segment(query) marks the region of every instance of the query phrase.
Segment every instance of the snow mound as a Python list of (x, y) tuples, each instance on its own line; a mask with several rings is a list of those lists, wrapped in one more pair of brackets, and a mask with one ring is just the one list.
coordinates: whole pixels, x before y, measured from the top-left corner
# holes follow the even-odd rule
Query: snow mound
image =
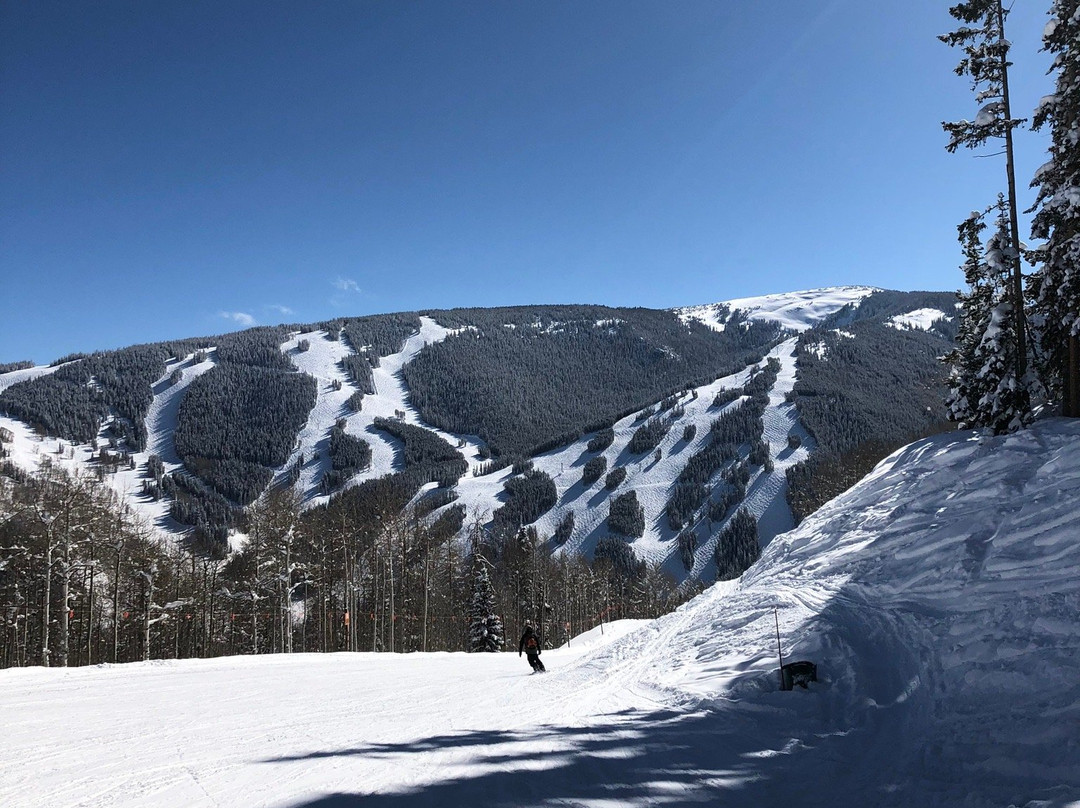
[[(1052, 420), (1007, 438), (984, 438), (971, 433), (944, 435), (912, 444), (883, 461), (866, 480), (769, 545), (758, 564), (730, 591), (716, 585), (680, 610), (589, 659), (590, 679), (644, 693), (657, 704), (721, 714), (728, 734), (718, 745), (741, 749), (754, 736), (764, 745), (758, 754), (786, 757), (782, 770), (812, 785), (824, 805), (1024, 805), (1040, 799), (1057, 806), (1080, 797), (1080, 679), (1074, 670), (1080, 657), (1080, 547), (1074, 527), (1080, 520), (1080, 423)], [(805, 693), (777, 693), (777, 624), (786, 658), (816, 661), (822, 682)], [(796, 798), (797, 790), (773, 783), (774, 790), (754, 790), (766, 800)]]
[(635, 619), (623, 619), (605, 623), (571, 638), (568, 644), (562, 645), (561, 649), (575, 649), (580, 650), (597, 648), (619, 640), (631, 633), (651, 623), (651, 620)]

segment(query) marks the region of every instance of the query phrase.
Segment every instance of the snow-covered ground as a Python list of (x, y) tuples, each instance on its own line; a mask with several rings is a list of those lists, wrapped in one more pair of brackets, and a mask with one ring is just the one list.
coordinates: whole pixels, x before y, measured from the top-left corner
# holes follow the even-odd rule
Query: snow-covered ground
[(806, 330), (847, 305), (856, 303), (879, 289), (865, 286), (844, 286), (735, 299), (719, 303), (675, 309), (682, 320), (699, 320), (715, 330), (723, 330), (730, 315), (739, 310), (750, 320), (775, 321), (785, 328), (800, 332)]
[[(671, 615), (641, 625), (615, 626), (543, 655), (550, 673), (531, 677), (523, 660), (508, 654), (349, 654), (252, 657), (68, 669), (0, 670), (0, 707), (5, 755), (0, 756), (0, 803), (9, 808), (207, 806), (583, 806), (670, 805), (779, 806), (1063, 807), (1080, 805), (1080, 541), (1080, 422), (1049, 419), (1018, 435), (999, 439), (958, 432), (921, 441), (894, 453), (861, 483), (773, 542), (741, 581), (718, 584)], [(786, 659), (813, 659), (821, 679), (807, 690), (777, 691), (776, 620)]]

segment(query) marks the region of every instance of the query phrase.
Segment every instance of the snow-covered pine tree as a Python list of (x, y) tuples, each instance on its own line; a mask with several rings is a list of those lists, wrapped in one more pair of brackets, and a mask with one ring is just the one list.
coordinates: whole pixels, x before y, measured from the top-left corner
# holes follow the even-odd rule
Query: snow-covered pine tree
[(1051, 70), (1057, 74), (1055, 92), (1042, 99), (1034, 117), (1034, 128), (1049, 126), (1051, 136), (1050, 159), (1036, 173), (1031, 186), (1039, 188), (1032, 227), (1032, 238), (1047, 240), (1034, 252), (1040, 267), (1031, 280), (1030, 289), (1038, 322), (1038, 340), (1045, 362), (1044, 379), (1051, 397), (1062, 399), (1064, 415), (1080, 417), (1080, 0), (1052, 0), (1049, 20), (1043, 32), (1044, 50), (1055, 55)]
[[(951, 137), (946, 149), (952, 154), (961, 146), (973, 149), (983, 146), (990, 138), (1002, 138), (1005, 143), (1009, 245), (1019, 245), (1019, 237), (1013, 152), (1013, 130), (1025, 121), (1011, 117), (1008, 77), (1008, 52), (1011, 45), (1005, 37), (1005, 20), (1007, 13), (1001, 0), (967, 0), (950, 7), (950, 14), (962, 24), (960, 28), (938, 38), (952, 47), (960, 46), (965, 55), (954, 70), (959, 76), (969, 75), (980, 108), (973, 121), (943, 122), (943, 128)], [(1009, 293), (1018, 349), (1014, 354), (1016, 379), (1026, 377), (1028, 354), (1023, 299), (1023, 281), (1019, 250), (1015, 250), (1005, 255), (1010, 273)]]
[[(1029, 379), (1017, 379), (1015, 354), (1018, 349), (1010, 290), (1010, 260), (1013, 253), (1005, 198), (999, 194), (998, 204), (984, 212), (974, 212), (957, 228), (965, 256), (963, 268), (969, 291), (960, 294), (959, 325), (956, 348), (943, 358), (951, 365), (949, 394), (946, 401), (948, 416), (963, 428), (989, 427), (998, 435), (1021, 428), (1030, 418)], [(997, 210), (995, 231), (983, 249), (980, 233), (985, 229), (984, 216), (991, 210)]]
[(968, 289), (958, 293), (958, 325), (955, 348), (940, 359), (949, 365), (949, 392), (945, 400), (947, 417), (963, 427), (972, 422), (974, 415), (973, 402), (979, 400), (975, 388), (975, 351), (981, 335), (981, 327), (987, 320), (992, 305), (989, 287), (985, 280), (983, 269), (981, 232), (986, 228), (984, 220), (987, 211), (973, 211), (957, 228), (965, 260), (962, 267)]
[(480, 553), (476, 553), (474, 557), (472, 579), (472, 595), (469, 610), (469, 651), (474, 652), (497, 652), (502, 650), (504, 643), (504, 630), (501, 618), (495, 612), (495, 595), (488, 570), (488, 563)]

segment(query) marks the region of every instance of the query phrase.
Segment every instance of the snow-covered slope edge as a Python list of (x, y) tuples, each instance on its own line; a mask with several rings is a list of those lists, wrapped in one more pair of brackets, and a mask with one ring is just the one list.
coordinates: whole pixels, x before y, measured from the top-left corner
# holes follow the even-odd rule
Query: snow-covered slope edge
[[(785, 762), (765, 767), (801, 780), (824, 804), (901, 805), (1063, 805), (1080, 798), (1080, 623), (1080, 536), (1080, 423), (1050, 419), (1016, 436), (987, 439), (967, 433), (944, 435), (911, 444), (883, 461), (871, 475), (787, 534), (777, 537), (738, 584), (716, 586), (679, 610), (594, 656), (576, 672), (584, 701), (606, 697), (612, 711), (651, 702), (685, 710), (719, 715), (736, 769), (761, 776), (746, 760), (757, 737)], [(776, 608), (786, 658), (816, 661), (822, 681), (809, 692), (776, 693)], [(779, 782), (750, 789), (760, 796), (796, 798), (797, 788)]]

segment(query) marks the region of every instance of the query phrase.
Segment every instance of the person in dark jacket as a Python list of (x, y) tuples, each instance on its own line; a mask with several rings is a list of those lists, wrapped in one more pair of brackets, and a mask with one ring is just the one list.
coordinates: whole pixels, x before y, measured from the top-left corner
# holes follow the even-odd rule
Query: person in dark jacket
[(526, 624), (524, 632), (519, 643), (519, 658), (523, 650), (526, 653), (527, 659), (534, 672), (545, 672), (546, 668), (540, 659), (541, 647), (541, 641), (534, 629), (530, 624)]

